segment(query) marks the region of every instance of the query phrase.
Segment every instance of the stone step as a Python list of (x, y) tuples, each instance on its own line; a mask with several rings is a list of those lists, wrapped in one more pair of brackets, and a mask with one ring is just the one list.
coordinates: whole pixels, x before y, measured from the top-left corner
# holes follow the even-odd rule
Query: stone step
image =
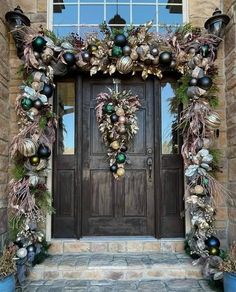
[(184, 279), (188, 278), (195, 279), (200, 279), (202, 278), (200, 266), (192, 266), (192, 260), (185, 253), (152, 253), (147, 253), (82, 253), (75, 255), (55, 255), (45, 260), (45, 262), (35, 267), (34, 268), (30, 275), (30, 280), (47, 280), (64, 279), (69, 280), (73, 279), (82, 280), (114, 280), (118, 281), (123, 280), (144, 280), (167, 279)]
[(69, 239), (61, 240), (51, 240), (51, 246), (49, 251), (51, 255), (64, 254), (75, 254), (83, 252), (84, 253), (102, 252), (111, 253), (143, 252), (150, 252), (169, 253), (184, 252), (184, 238), (174, 239), (156, 239), (152, 237), (86, 237), (79, 240), (67, 240)]

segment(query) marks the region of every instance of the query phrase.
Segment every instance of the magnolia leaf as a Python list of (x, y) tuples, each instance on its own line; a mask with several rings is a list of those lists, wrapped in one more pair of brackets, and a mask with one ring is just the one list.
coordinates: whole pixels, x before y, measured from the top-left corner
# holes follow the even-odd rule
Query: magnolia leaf
[(90, 76), (95, 75), (98, 71), (98, 67), (97, 66), (93, 66), (90, 70)]
[(114, 65), (110, 65), (109, 68), (109, 74), (112, 75), (116, 70), (116, 66)]
[(142, 73), (142, 77), (144, 80), (148, 77), (148, 73), (147, 70), (143, 70)]

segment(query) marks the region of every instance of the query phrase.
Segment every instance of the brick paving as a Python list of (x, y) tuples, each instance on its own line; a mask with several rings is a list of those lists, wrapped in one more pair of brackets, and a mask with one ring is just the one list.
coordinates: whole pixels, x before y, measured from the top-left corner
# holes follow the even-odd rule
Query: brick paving
[(174, 279), (170, 280), (152, 280), (130, 281), (97, 281), (75, 280), (65, 280), (43, 281), (41, 280), (32, 282), (21, 289), (17, 289), (16, 292), (54, 292), (73, 292), (77, 291), (80, 292), (84, 291), (93, 292), (132, 292), (136, 291), (141, 292), (202, 292), (223, 291), (223, 290), (211, 288), (207, 281), (203, 280), (189, 279)]

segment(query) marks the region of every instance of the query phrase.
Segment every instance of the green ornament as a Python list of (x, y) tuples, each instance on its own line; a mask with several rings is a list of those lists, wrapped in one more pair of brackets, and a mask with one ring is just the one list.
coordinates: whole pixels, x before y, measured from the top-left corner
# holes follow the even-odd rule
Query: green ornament
[(29, 98), (26, 97), (22, 99), (21, 102), (21, 107), (25, 110), (27, 111), (28, 110), (33, 106), (33, 101)]
[(108, 114), (112, 114), (114, 111), (114, 105), (111, 103), (109, 103), (104, 106), (104, 111)]
[(39, 53), (42, 52), (47, 42), (43, 37), (39, 36), (37, 37), (33, 40), (32, 44), (34, 51), (39, 52)]
[(112, 56), (114, 57), (118, 57), (122, 56), (122, 48), (118, 46), (113, 46), (112, 51)]
[(123, 153), (119, 153), (116, 157), (116, 161), (118, 164), (123, 163), (124, 163), (126, 159), (126, 155)]

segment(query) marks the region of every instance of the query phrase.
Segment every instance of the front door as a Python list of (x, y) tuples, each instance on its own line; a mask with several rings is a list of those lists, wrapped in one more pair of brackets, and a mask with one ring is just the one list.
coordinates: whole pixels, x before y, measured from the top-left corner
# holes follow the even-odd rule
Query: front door
[(138, 95), (140, 99), (142, 107), (137, 113), (139, 130), (133, 141), (130, 145), (127, 153), (128, 159), (126, 166), (126, 174), (124, 178), (119, 181), (115, 180), (110, 171), (108, 161), (106, 154), (107, 149), (103, 145), (96, 120), (95, 109), (96, 103), (95, 98), (101, 92), (108, 92), (108, 87), (114, 88), (113, 79), (111, 78), (100, 79), (90, 78), (83, 78), (83, 102), (82, 111), (83, 115), (82, 122), (83, 126), (82, 141), (82, 215), (82, 235), (155, 235), (155, 203), (154, 196), (155, 174), (158, 175), (158, 169), (155, 173), (154, 154), (159, 156), (159, 148), (154, 149), (154, 139), (155, 135), (154, 126), (154, 80), (149, 80), (145, 82), (139, 78), (134, 78), (130, 80), (122, 80), (118, 90), (131, 90), (133, 94)]

